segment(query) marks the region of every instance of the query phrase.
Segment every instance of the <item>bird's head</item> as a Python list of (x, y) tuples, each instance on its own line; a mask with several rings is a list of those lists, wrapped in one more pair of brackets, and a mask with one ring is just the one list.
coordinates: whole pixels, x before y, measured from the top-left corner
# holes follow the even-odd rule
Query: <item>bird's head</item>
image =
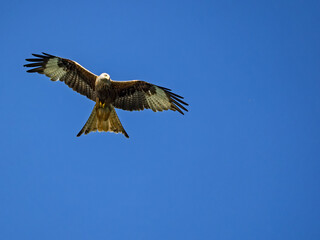
[(111, 80), (110, 75), (106, 73), (102, 73), (100, 76), (102, 80), (110, 81)]
[(98, 85), (101, 86), (107, 86), (105, 85), (109, 86), (111, 84), (111, 80), (110, 75), (106, 73), (102, 73), (97, 79), (96, 83), (97, 87)]

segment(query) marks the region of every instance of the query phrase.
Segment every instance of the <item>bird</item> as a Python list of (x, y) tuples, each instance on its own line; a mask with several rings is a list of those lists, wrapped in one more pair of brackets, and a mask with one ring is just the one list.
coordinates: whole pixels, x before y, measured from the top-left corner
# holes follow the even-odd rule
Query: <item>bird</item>
[(174, 93), (170, 89), (152, 84), (141, 80), (119, 81), (115, 81), (111, 79), (109, 74), (103, 73), (98, 76), (83, 67), (78, 63), (72, 60), (56, 56), (42, 52), (42, 54), (32, 54), (34, 58), (29, 58), (25, 59), (28, 63), (23, 66), (30, 68), (25, 72), (43, 74), (50, 78), (50, 80), (63, 82), (75, 91), (95, 102), (94, 107), (86, 123), (77, 135), (77, 137), (92, 132), (107, 132), (122, 133), (125, 137), (130, 138), (122, 125), (114, 108), (131, 111), (138, 111), (146, 109), (150, 109), (155, 112), (159, 111), (168, 110), (176, 111), (184, 115), (183, 111), (187, 112), (186, 106), (188, 106), (183, 97)]

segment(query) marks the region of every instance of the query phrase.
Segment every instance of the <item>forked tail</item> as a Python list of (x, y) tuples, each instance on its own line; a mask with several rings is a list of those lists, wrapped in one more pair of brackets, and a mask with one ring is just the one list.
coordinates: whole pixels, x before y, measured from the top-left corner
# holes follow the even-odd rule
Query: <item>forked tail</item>
[(104, 106), (96, 104), (89, 118), (86, 123), (77, 135), (77, 137), (81, 136), (83, 133), (86, 134), (97, 131), (102, 132), (102, 131), (109, 132), (107, 131), (118, 133), (122, 133), (125, 137), (129, 138), (120, 121), (113, 106), (112, 105), (106, 106)]

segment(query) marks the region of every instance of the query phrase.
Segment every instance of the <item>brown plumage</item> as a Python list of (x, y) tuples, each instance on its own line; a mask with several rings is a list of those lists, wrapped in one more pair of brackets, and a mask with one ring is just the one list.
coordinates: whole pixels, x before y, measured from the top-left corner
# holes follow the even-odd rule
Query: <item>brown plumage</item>
[(77, 136), (79, 136), (83, 133), (87, 134), (92, 131), (103, 131), (120, 132), (129, 137), (118, 118), (114, 108), (132, 111), (136, 110), (151, 109), (155, 112), (166, 110), (178, 111), (179, 113), (184, 114), (183, 111), (189, 111), (182, 105), (189, 106), (183, 100), (182, 96), (172, 93), (170, 89), (151, 84), (144, 81), (137, 80), (127, 81), (113, 81), (108, 74), (104, 73), (99, 76), (92, 73), (74, 61), (58, 57), (43, 52), (43, 55), (31, 54), (37, 58), (26, 59), (26, 61), (33, 62), (23, 66), (32, 68), (26, 71), (31, 73), (35, 72), (46, 75), (53, 81), (61, 81), (66, 83), (70, 88), (96, 102), (96, 104), (87, 122)]
[(109, 132), (107, 131), (118, 133), (122, 133), (126, 136), (125, 137), (129, 138), (128, 134), (127, 134), (122, 125), (119, 119), (113, 106), (109, 105), (110, 106), (103, 106), (105, 107), (95, 105), (95, 106), (89, 118), (84, 126), (77, 135), (78, 137), (82, 135), (83, 133), (86, 134), (90, 133), (92, 131), (102, 131)]

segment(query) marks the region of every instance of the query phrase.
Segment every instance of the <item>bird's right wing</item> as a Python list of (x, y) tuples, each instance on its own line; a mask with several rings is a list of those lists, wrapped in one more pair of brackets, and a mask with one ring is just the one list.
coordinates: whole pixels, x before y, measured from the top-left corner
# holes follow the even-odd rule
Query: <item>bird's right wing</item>
[(156, 112), (166, 110), (178, 111), (179, 113), (184, 114), (183, 111), (189, 111), (182, 105), (188, 106), (188, 104), (182, 100), (183, 97), (172, 92), (170, 89), (154, 85), (144, 81), (133, 80), (131, 81), (111, 81), (111, 85), (114, 92), (114, 102), (112, 103), (114, 107), (122, 109), (131, 111), (136, 110), (151, 109)]
[(71, 60), (62, 58), (45, 53), (43, 55), (35, 54), (31, 54), (37, 58), (26, 59), (26, 61), (33, 62), (23, 66), (26, 67), (35, 67), (26, 71), (31, 73), (35, 72), (46, 75), (53, 81), (59, 80), (64, 82), (71, 88), (75, 91), (85, 96), (94, 101), (96, 100), (94, 95), (95, 89), (95, 83), (97, 76), (86, 69), (76, 62)]

